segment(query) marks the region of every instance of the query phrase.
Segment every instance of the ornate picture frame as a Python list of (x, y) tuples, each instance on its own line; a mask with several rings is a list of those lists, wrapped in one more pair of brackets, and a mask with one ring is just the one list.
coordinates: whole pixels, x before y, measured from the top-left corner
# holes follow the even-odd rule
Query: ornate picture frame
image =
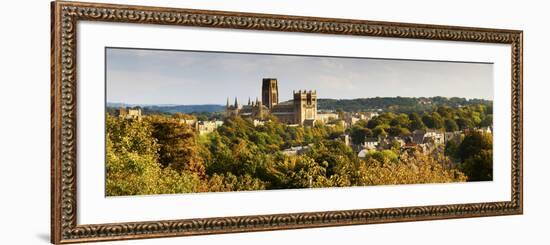
[[(523, 31), (510, 30), (357, 20), (217, 11), (73, 2), (56, 1), (51, 3), (51, 186), (51, 242), (55, 244), (195, 235), (337, 226), (429, 220), (522, 214), (523, 208)], [(77, 183), (77, 124), (77, 60), (78, 30), (77, 23), (81, 21), (130, 23), (148, 25), (174, 25), (196, 27), (256, 30), (280, 32), (290, 32), (377, 37), (505, 44), (511, 44), (511, 187), (510, 201), (403, 207), (390, 207), (371, 209), (253, 215), (247, 216), (152, 221), (81, 225), (77, 223), (77, 193), (79, 189)]]

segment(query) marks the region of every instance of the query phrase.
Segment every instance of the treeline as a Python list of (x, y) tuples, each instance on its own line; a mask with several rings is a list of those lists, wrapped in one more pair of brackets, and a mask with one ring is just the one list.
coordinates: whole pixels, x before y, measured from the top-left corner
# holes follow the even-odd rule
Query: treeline
[(421, 112), (430, 110), (434, 107), (443, 106), (454, 108), (473, 105), (484, 105), (492, 108), (492, 101), (481, 99), (470, 99), (454, 97), (450, 98), (444, 97), (376, 97), (374, 98), (344, 99), (340, 100), (332, 99), (318, 99), (318, 109), (325, 110), (337, 110), (351, 112), (371, 111), (381, 109), (384, 111), (388, 111), (400, 113)]
[(155, 115), (173, 116), (182, 115), (189, 115), (193, 118), (201, 121), (214, 120), (223, 120), (225, 113), (220, 111), (215, 112), (201, 111), (194, 111), (186, 113), (185, 114), (175, 110), (174, 111), (161, 109), (161, 110), (154, 106), (145, 106), (147, 107), (135, 106), (126, 107), (106, 107), (106, 113), (114, 116), (118, 116), (120, 108), (129, 109), (127, 108), (136, 109), (141, 109), (143, 115), (148, 115), (146, 116)]
[(415, 130), (434, 129), (449, 132), (492, 126), (493, 117), (492, 106), (480, 104), (455, 108), (444, 106), (433, 107), (431, 110), (420, 113), (415, 112), (409, 113), (400, 113), (388, 112), (382, 113), (367, 122), (363, 120), (358, 122), (351, 129), (350, 134), (355, 144), (360, 144), (365, 137), (408, 136)]
[[(107, 155), (106, 167), (107, 179), (106, 191), (108, 196), (150, 194), (275, 189), (346, 186), (357, 186), (391, 184), (432, 183), (466, 181), (468, 177), (458, 169), (449, 167), (450, 159), (442, 154), (436, 155), (425, 155), (418, 152), (402, 153), (398, 149), (369, 152), (365, 158), (358, 158), (356, 152), (337, 138), (346, 130), (341, 126), (331, 126), (319, 124), (313, 127), (290, 127), (277, 122), (276, 117), (262, 126), (255, 127), (250, 120), (237, 117), (225, 119), (224, 125), (214, 132), (200, 137), (192, 127), (179, 122), (180, 115), (154, 115), (145, 117), (141, 120), (126, 120), (107, 114), (106, 127), (107, 137), (106, 141)], [(281, 151), (292, 146), (304, 146), (305, 153), (296, 155), (285, 155)]]

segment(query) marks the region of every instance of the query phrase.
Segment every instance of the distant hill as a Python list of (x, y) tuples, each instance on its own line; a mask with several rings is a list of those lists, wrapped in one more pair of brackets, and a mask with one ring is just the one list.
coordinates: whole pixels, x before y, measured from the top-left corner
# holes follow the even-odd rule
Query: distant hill
[(204, 105), (186, 105), (164, 106), (149, 106), (145, 108), (155, 111), (170, 113), (172, 114), (177, 112), (184, 113), (188, 113), (197, 112), (195, 113), (203, 112), (208, 113), (224, 111), (225, 110), (225, 106), (221, 105), (206, 104)]
[(318, 99), (318, 110), (339, 110), (352, 112), (361, 111), (371, 111), (378, 110), (400, 112), (409, 112), (430, 110), (434, 106), (447, 106), (455, 108), (457, 107), (469, 105), (482, 104), (491, 106), (493, 101), (480, 99), (471, 99), (452, 97), (454, 98), (438, 97), (431, 97), (427, 98), (421, 97), (377, 97), (373, 98), (345, 99), (342, 100), (332, 99)]
[(150, 112), (156, 112), (173, 114), (178, 112), (183, 113), (209, 113), (220, 112), (225, 110), (225, 106), (221, 105), (210, 104), (196, 105), (145, 105), (135, 104), (113, 103), (108, 103), (107, 107), (111, 108), (128, 107), (139, 107), (143, 108), (145, 113)]
[[(373, 98), (343, 99), (318, 99), (318, 109), (334, 111), (339, 110), (351, 112), (366, 111), (374, 111), (378, 110), (398, 112), (419, 112), (429, 110), (434, 106), (448, 106), (454, 108), (462, 106), (481, 104), (492, 106), (492, 100), (459, 98), (433, 97), (426, 98), (424, 97), (377, 97)], [(187, 114), (194, 113), (215, 113), (225, 111), (225, 105), (208, 104), (196, 105), (145, 105), (135, 104), (113, 103), (108, 103), (107, 106), (110, 110), (121, 107), (139, 107), (143, 108), (145, 114), (156, 113), (162, 113), (173, 114), (178, 112)]]

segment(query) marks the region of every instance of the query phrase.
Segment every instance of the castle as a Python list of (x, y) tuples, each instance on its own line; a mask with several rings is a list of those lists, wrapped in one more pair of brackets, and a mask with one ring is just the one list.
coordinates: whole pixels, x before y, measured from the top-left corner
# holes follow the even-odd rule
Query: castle
[(119, 108), (116, 114), (121, 118), (128, 119), (136, 119), (141, 120), (142, 116), (142, 112), (141, 108), (138, 107), (134, 108), (128, 108), (122, 107), (120, 108)]
[(278, 82), (276, 78), (264, 78), (262, 82), (261, 103), (257, 98), (253, 102), (249, 99), (247, 105), (240, 105), (236, 98), (233, 104), (229, 104), (229, 99), (227, 100), (226, 109), (227, 116), (239, 116), (263, 119), (268, 115), (274, 115), (282, 123), (294, 125), (294, 124), (310, 126), (313, 126), (317, 117), (317, 96), (316, 91), (306, 90), (293, 91), (293, 100), (279, 103)]

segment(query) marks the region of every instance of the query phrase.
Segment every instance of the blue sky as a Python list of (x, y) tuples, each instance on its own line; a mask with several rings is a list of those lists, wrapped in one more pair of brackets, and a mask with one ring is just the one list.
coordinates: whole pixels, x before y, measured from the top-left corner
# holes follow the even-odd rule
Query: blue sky
[(493, 99), (493, 64), (376, 59), (302, 56), (229, 53), (130, 49), (107, 48), (106, 69), (107, 102), (118, 102), (132, 104), (225, 104), (228, 97), (238, 97), (239, 101), (244, 103), (251, 97), (260, 97), (261, 78), (272, 77), (278, 79), (280, 100), (284, 101), (291, 98), (293, 90), (307, 89), (316, 90), (319, 98), (349, 99), (375, 97), (426, 97), (437, 96)]

